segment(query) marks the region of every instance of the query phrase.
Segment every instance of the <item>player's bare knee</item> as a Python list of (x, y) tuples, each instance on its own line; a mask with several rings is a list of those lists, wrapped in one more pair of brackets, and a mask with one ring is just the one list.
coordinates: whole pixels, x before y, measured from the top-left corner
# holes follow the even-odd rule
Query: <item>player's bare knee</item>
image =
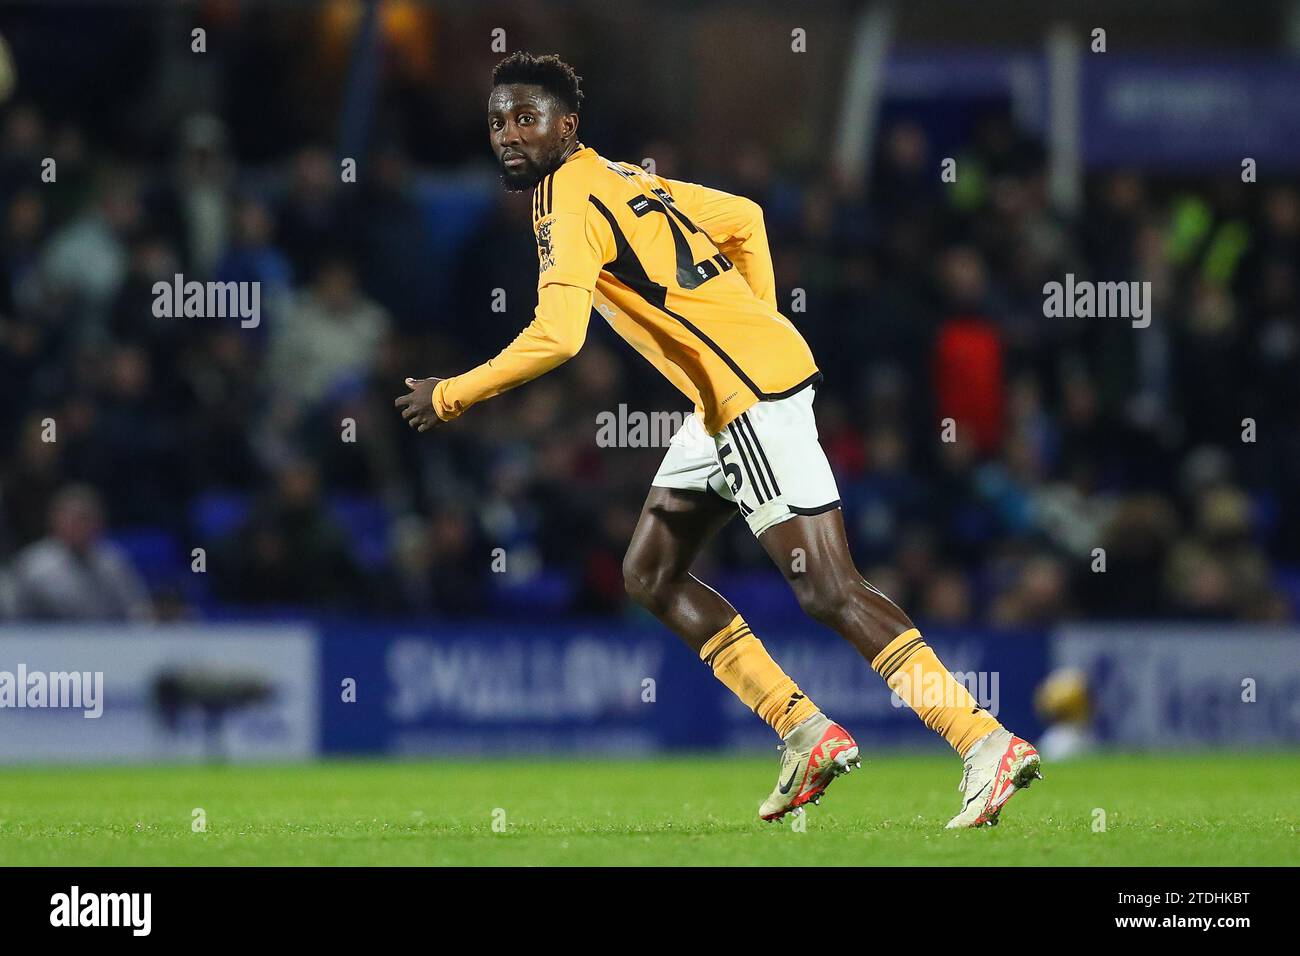
[(652, 611), (664, 601), (666, 577), (657, 563), (630, 549), (625, 555), (622, 567), (623, 578), (625, 591), (631, 599), (641, 606)]
[(646, 607), (649, 596), (649, 588), (641, 573), (641, 568), (630, 551), (623, 558), (622, 571), (624, 588), (627, 595), (638, 604)]

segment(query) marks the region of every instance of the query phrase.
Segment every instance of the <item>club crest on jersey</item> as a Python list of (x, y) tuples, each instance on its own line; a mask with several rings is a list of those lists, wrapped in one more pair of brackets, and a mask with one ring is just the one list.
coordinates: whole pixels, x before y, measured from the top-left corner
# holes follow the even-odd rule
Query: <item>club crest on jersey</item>
[(552, 243), (551, 230), (554, 220), (548, 219), (538, 226), (537, 237), (540, 264), (539, 271), (545, 271), (554, 265), (554, 260)]

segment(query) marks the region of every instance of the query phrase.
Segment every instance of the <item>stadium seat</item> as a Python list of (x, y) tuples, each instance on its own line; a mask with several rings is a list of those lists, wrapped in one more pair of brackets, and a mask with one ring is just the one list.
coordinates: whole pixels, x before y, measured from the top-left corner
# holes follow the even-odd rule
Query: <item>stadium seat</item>
[(113, 530), (107, 537), (112, 542), (125, 551), (130, 561), (152, 592), (162, 587), (173, 586), (185, 576), (188, 568), (185, 550), (177, 536), (172, 532), (162, 528), (140, 526)]
[(1274, 580), (1275, 586), (1285, 594), (1295, 615), (1300, 616), (1300, 566), (1294, 565), (1280, 565), (1275, 569)]
[(507, 615), (522, 613), (532, 616), (549, 613), (563, 613), (570, 607), (576, 591), (575, 582), (570, 574), (562, 570), (551, 570), (541, 572), (523, 581), (511, 581), (504, 575), (493, 576), (487, 602), (496, 614)]
[(234, 532), (247, 517), (251, 507), (251, 496), (236, 492), (210, 492), (200, 496), (191, 506), (189, 518), (191, 526), (200, 540), (210, 545)]
[(755, 570), (716, 573), (716, 584), (722, 594), (726, 594), (736, 608), (744, 608), (746, 614), (757, 620), (790, 622), (803, 620), (804, 616), (792, 589), (778, 576), (766, 568)]
[(342, 528), (349, 539), (354, 557), (361, 566), (368, 570), (381, 567), (388, 561), (389, 539), (389, 517), (386, 507), (376, 499), (362, 496), (347, 496), (341, 495), (327, 498), (327, 507), (331, 516)]

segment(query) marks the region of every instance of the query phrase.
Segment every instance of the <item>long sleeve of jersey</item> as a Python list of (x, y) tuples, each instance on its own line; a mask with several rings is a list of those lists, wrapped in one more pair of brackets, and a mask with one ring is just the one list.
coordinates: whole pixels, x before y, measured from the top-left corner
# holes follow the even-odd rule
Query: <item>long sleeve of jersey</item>
[(776, 309), (775, 276), (761, 207), (750, 199), (700, 185), (660, 178), (677, 205), (714, 243), (735, 265), (756, 296)]
[(451, 420), (473, 405), (545, 374), (575, 355), (583, 345), (592, 310), (594, 290), (602, 266), (615, 255), (613, 238), (603, 220), (592, 212), (586, 192), (564, 190), (554, 197), (554, 207), (533, 223), (539, 256), (538, 303), (534, 318), (505, 349), (489, 361), (464, 374), (439, 382), (432, 397), (436, 413), (444, 420)]
[(456, 418), (467, 408), (541, 376), (568, 360), (580, 350), (585, 340), (593, 299), (592, 291), (566, 285), (548, 284), (539, 291), (539, 300), (534, 319), (498, 355), (468, 372), (439, 382), (434, 391), (433, 402), (437, 415), (445, 421)]

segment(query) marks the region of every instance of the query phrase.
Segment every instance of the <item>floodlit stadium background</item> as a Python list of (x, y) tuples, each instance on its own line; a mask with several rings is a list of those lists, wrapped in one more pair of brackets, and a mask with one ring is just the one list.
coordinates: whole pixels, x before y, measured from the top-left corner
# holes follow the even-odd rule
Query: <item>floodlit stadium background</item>
[[(1300, 737), (1300, 192), (1300, 2), (1088, 4), (1082, 17), (1021, 3), (515, 3), (225, 3), (3, 7), (0, 129), (0, 669), (103, 671), (105, 713), (0, 709), (0, 760), (134, 760), (592, 749), (623, 751), (768, 745), (771, 737), (677, 641), (624, 598), (620, 560), (663, 448), (598, 448), (596, 416), (686, 410), (686, 401), (594, 318), (584, 352), (563, 368), (428, 435), (412, 435), (391, 407), (405, 376), (454, 375), (489, 357), (531, 318), (537, 267), (527, 200), (498, 188), (483, 117), (490, 68), (507, 51), (559, 52), (585, 78), (581, 139), (604, 155), (747, 195), (764, 205), (782, 306), (809, 339), (827, 379), (817, 401), (821, 438), (837, 472), (854, 552), (866, 577), (910, 611), (939, 650), (1025, 736), (1054, 732), (1059, 746), (1293, 745)], [(696, 572), (734, 602), (788, 671), (865, 744), (939, 747), (847, 646), (805, 619), (741, 521), (734, 521)], [(1116, 318), (1045, 318), (1043, 285), (1067, 278), (1152, 283), (1151, 327)], [(153, 317), (154, 282), (260, 281), (262, 320)], [(94, 575), (61, 542), (97, 536), (97, 510), (106, 522)], [(356, 160), (356, 183), (340, 181), (342, 159)]]

